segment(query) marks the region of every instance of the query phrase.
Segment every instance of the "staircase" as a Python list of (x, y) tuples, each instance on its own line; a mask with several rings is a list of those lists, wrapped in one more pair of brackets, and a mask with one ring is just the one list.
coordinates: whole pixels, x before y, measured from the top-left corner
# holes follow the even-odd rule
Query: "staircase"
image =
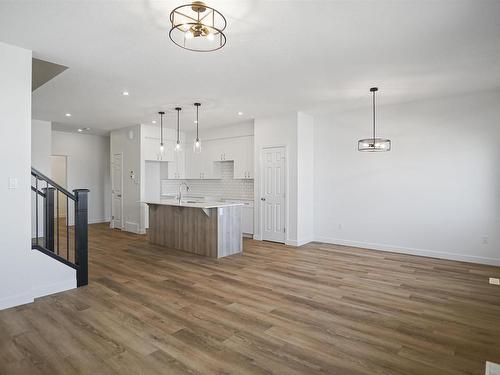
[(34, 168), (31, 168), (32, 182), (32, 197), (35, 209), (34, 216), (34, 235), (32, 239), (32, 249), (39, 251), (76, 270), (77, 287), (88, 285), (88, 189), (77, 189), (70, 192)]

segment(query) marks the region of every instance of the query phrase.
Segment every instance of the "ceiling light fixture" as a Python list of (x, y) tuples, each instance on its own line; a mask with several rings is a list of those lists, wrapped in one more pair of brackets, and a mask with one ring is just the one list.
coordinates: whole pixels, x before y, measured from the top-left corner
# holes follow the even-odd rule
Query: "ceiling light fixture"
[(174, 108), (177, 112), (177, 140), (175, 148), (175, 151), (179, 152), (181, 151), (180, 134), (180, 111), (183, 109), (179, 107)]
[(243, 111), (242, 113), (241, 111), (237, 113), (239, 115), (237, 116), (242, 116), (243, 115)]
[(65, 116), (67, 117), (71, 117), (72, 116), (71, 113), (66, 113)]
[(358, 140), (358, 151), (367, 152), (385, 152), (391, 150), (391, 141), (388, 139), (380, 138), (376, 138), (376, 123), (375, 100), (375, 94), (378, 90), (377, 87), (370, 88), (370, 92), (372, 92), (373, 96), (373, 134), (372, 138)]
[(194, 103), (194, 105), (196, 108), (196, 122), (195, 120), (196, 126), (196, 138), (194, 141), (193, 145), (193, 149), (195, 153), (201, 153), (201, 142), (199, 138), (199, 108), (201, 105), (201, 103)]
[(163, 156), (164, 149), (163, 136), (163, 115), (166, 113), (163, 111), (161, 111), (157, 113), (160, 114), (160, 152)]
[(226, 37), (223, 31), (227, 26), (227, 22), (224, 16), (220, 12), (200, 1), (194, 1), (192, 3), (180, 6), (174, 9), (170, 14), (171, 30), (170, 28), (169, 36), (173, 43), (182, 48), (193, 51), (204, 52), (214, 51), (223, 47), (226, 43)]
[(129, 96), (129, 92), (127, 91), (123, 91), (122, 94), (124, 96)]
[(86, 127), (84, 128), (79, 128), (77, 129), (79, 133), (80, 132), (81, 134), (81, 132), (85, 132), (90, 130), (90, 128)]
[(152, 124), (156, 124), (157, 123), (156, 120), (152, 120)]

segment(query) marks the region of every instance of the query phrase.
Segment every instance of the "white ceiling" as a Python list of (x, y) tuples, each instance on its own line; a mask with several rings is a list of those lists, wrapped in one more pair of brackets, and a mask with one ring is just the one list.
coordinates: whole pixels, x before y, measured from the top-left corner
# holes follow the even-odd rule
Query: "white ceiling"
[[(103, 131), (139, 123), (151, 122), (158, 110), (172, 110), (175, 105), (190, 106), (182, 113), (185, 126), (193, 126), (191, 102), (202, 101), (200, 126), (215, 126), (292, 110), (316, 112), (370, 105), (369, 87), (379, 85), (381, 103), (392, 103), (500, 87), (500, 1), (477, 0), (459, 1), (442, 0), (288, 1), (206, 1), (225, 15), (228, 21), (227, 44), (222, 50), (209, 53), (199, 53), (182, 50), (168, 39), (169, 11), (185, 1), (67, 1), (1, 1), (0, 6), (0, 41), (32, 49), (35, 57), (64, 65), (70, 68), (33, 93), (33, 118), (54, 121), (60, 127), (89, 127)], [(168, 126), (174, 126), (174, 115), (167, 115)], [(120, 95), (125, 89), (131, 93), (128, 97)], [(72, 114), (71, 118), (64, 117), (67, 112)]]

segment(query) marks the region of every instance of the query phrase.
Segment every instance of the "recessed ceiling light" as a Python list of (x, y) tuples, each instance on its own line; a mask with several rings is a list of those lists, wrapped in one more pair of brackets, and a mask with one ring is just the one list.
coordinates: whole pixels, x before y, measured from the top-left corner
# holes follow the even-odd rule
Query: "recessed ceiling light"
[(129, 96), (129, 92), (127, 91), (123, 91), (122, 94), (124, 96)]
[(72, 116), (71, 113), (66, 113), (65, 116), (67, 117), (71, 117)]
[(197, 124), (199, 122), (196, 120), (194, 120), (194, 123)]
[(152, 123), (155, 124), (156, 124), (156, 120), (152, 120)]
[(78, 128), (78, 132), (82, 133), (80, 132), (85, 132), (90, 130), (91, 129), (87, 127), (85, 128)]
[(243, 111), (242, 113), (241, 111), (237, 113), (240, 117), (241, 116), (243, 115)]

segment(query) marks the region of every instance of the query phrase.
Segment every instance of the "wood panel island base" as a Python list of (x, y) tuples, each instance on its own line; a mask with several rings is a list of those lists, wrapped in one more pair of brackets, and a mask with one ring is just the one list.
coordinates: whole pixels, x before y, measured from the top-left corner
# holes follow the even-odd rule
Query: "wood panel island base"
[(149, 239), (150, 243), (184, 251), (199, 255), (215, 258), (219, 258), (243, 252), (241, 217), (242, 209), (242, 204), (208, 203), (184, 203), (177, 200), (163, 200), (156, 202), (146, 202), (149, 206)]

